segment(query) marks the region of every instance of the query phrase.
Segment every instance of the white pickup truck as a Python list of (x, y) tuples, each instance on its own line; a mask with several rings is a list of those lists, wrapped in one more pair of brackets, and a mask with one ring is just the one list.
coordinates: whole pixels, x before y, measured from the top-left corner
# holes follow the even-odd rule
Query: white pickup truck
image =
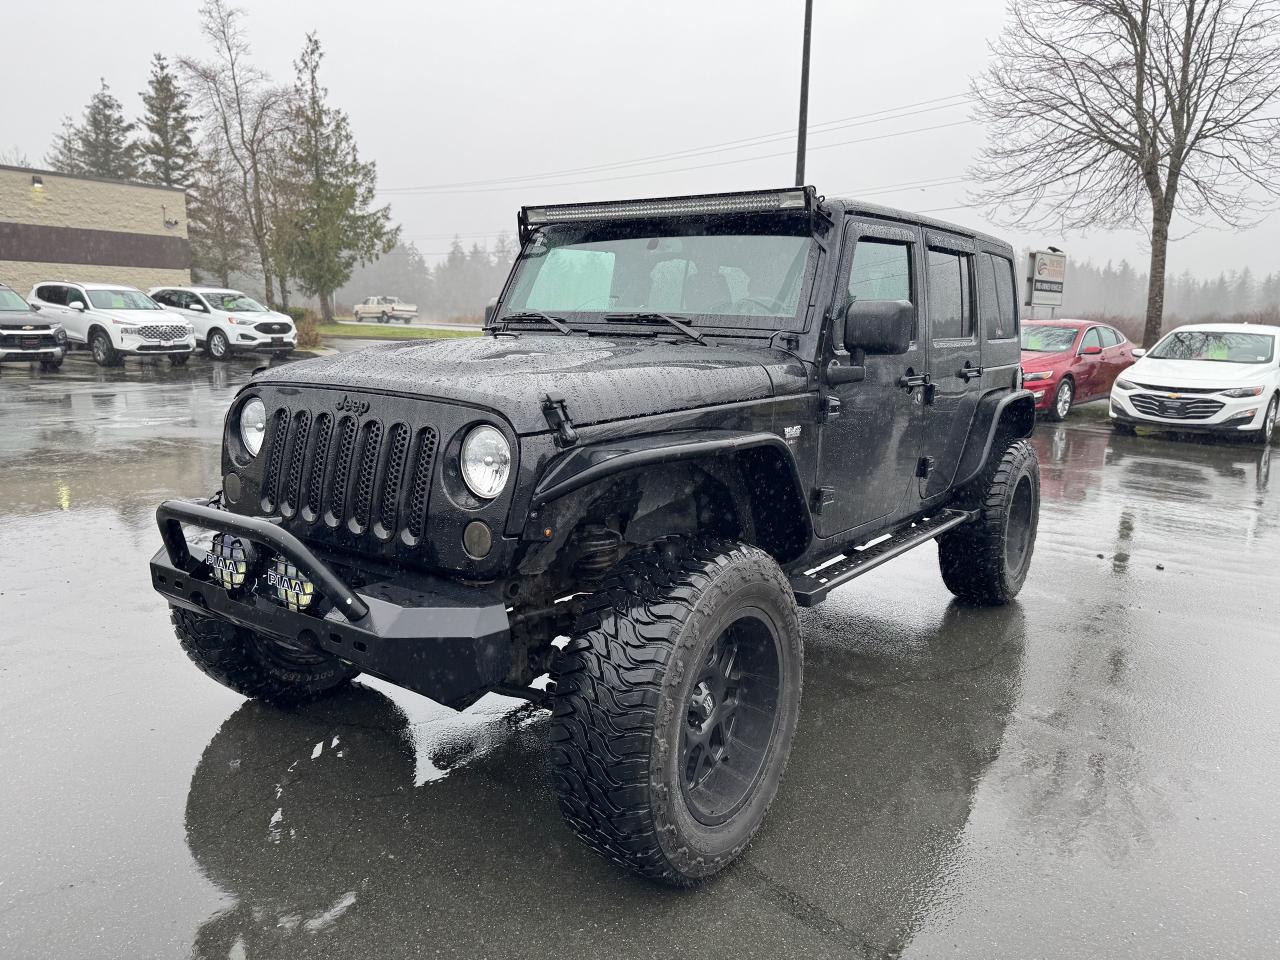
[(372, 296), (354, 306), (353, 313), (356, 321), (362, 321), (366, 319), (373, 319), (386, 324), (392, 320), (400, 320), (407, 324), (417, 317), (418, 310), (416, 305), (405, 303), (395, 296)]

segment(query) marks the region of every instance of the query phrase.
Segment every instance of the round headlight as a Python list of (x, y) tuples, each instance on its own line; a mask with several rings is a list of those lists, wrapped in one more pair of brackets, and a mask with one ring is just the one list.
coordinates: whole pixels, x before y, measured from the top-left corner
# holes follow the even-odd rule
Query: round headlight
[(262, 446), (266, 428), (267, 416), (265, 404), (257, 397), (251, 399), (242, 406), (239, 416), (239, 430), (241, 442), (248, 453), (255, 458)]
[(461, 470), (466, 484), (475, 495), (483, 499), (493, 499), (503, 490), (510, 472), (511, 454), (508, 442), (499, 430), (489, 425), (481, 425), (470, 431), (463, 444), (461, 454)]

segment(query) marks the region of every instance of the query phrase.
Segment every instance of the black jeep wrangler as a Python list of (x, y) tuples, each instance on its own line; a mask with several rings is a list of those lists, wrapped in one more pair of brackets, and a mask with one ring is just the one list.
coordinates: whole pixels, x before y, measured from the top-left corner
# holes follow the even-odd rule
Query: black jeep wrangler
[(157, 514), (164, 545), (150, 565), (154, 587), (170, 601), (180, 643), (202, 671), (241, 694), (287, 704), (327, 694), (364, 671), (461, 709), (494, 690), (550, 707), (553, 780), (565, 818), (601, 854), (651, 877), (682, 885), (718, 872), (746, 847), (777, 793), (799, 714), (803, 654), (797, 609), (913, 547), (937, 540), (942, 578), (968, 603), (1005, 604), (1020, 591), (1034, 547), (1040, 498), (1032, 395), (1021, 388), (1013, 254), (1008, 244), (944, 223), (799, 188), (627, 202), (526, 207), (520, 212), (521, 255), (487, 315), (486, 337), (388, 346), (263, 370), (236, 396), (225, 423), (221, 494), (209, 500), (164, 502)]

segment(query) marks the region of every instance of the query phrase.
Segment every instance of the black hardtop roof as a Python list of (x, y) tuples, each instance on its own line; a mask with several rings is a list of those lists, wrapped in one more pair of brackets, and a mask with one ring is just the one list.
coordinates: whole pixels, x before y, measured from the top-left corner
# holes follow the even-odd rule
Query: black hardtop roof
[(861, 215), (926, 227), (970, 238), (991, 245), (1007, 249), (1012, 253), (1012, 247), (1008, 242), (985, 233), (950, 222), (901, 209), (863, 201), (849, 197), (830, 197), (825, 199), (829, 205), (838, 206), (847, 214)]

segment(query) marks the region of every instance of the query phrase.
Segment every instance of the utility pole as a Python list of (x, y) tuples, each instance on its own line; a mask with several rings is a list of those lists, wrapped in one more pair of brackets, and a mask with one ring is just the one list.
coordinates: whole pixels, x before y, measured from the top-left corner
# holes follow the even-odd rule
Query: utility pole
[(805, 170), (809, 73), (812, 13), (812, 0), (805, 0), (805, 13), (803, 37), (803, 46), (797, 148), (796, 175), (795, 186), (805, 186)]

